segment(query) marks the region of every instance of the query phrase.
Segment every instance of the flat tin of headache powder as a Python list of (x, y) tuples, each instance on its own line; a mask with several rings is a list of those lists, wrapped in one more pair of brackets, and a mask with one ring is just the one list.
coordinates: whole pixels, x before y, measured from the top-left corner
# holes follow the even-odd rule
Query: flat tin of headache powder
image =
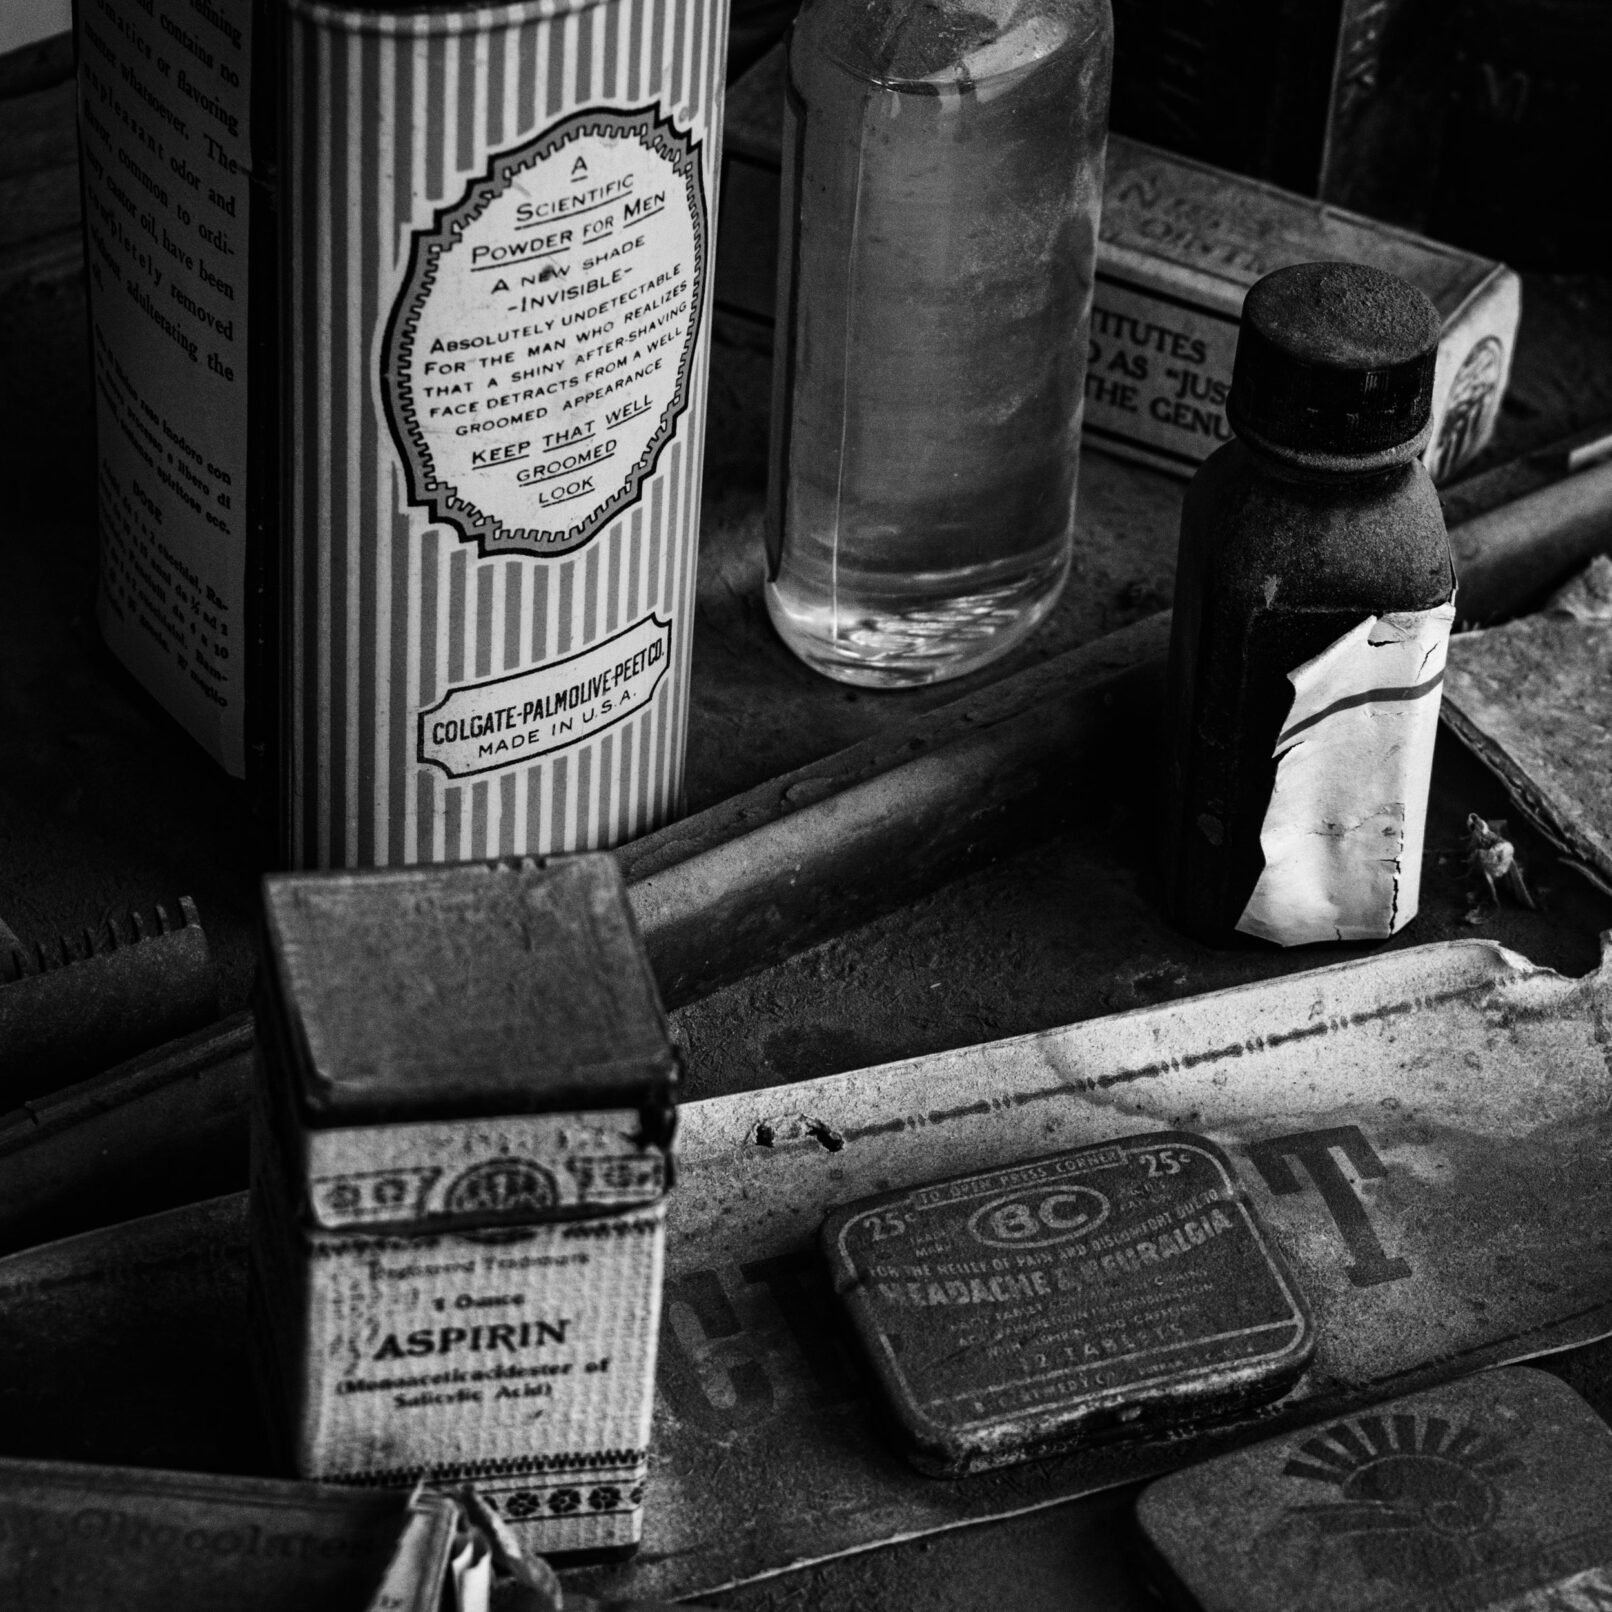
[(1221, 1149), (1196, 1134), (1163, 1130), (887, 1194), (838, 1209), (823, 1224), (822, 1243), (835, 1288), (907, 1439), (909, 1457), (924, 1472), (953, 1475), (1044, 1455), (1098, 1439), (1221, 1414), (1276, 1397), (1300, 1375), (1314, 1350), (1314, 1329), (1307, 1306)]
[(1172, 1608), (1192, 1612), (1425, 1612), (1531, 1612), (1612, 1607), (1612, 1429), (1560, 1379), (1529, 1367), (1490, 1371), (1282, 1436), (1164, 1478), (1143, 1492), (1137, 1510), (1148, 1574)]

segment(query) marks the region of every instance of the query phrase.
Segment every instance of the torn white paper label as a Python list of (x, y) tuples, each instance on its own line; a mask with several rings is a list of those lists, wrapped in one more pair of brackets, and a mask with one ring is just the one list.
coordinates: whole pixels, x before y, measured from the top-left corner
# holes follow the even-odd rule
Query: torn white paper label
[(1260, 837), (1266, 864), (1236, 929), (1286, 946), (1318, 941), (1386, 939), (1416, 915), (1428, 793), (1448, 639), (1454, 616), (1454, 598), (1431, 610), (1369, 617), (1289, 676), (1295, 691), (1292, 709), (1276, 744), (1277, 776)]
[(485, 1542), (478, 1534), (466, 1536), (452, 1563), (455, 1606), (458, 1612), (489, 1612), (492, 1580), (492, 1559)]

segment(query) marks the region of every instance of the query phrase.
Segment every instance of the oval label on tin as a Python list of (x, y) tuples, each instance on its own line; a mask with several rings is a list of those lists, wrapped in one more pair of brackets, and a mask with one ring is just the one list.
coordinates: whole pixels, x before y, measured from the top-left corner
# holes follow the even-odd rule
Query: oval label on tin
[(1095, 1189), (1075, 1184), (1052, 1184), (1022, 1189), (992, 1200), (970, 1215), (969, 1231), (977, 1241), (995, 1247), (1041, 1247), (1090, 1234), (1107, 1219), (1110, 1212), (1109, 1200)]
[(651, 107), (632, 112), (592, 109), (566, 118), (532, 141), (493, 158), (487, 172), (413, 238), (408, 274), (387, 327), (382, 385), (392, 430), (407, 469), (411, 500), (490, 554), (560, 555), (579, 549), (635, 501), (686, 409), (704, 291), (707, 230), (697, 144)]

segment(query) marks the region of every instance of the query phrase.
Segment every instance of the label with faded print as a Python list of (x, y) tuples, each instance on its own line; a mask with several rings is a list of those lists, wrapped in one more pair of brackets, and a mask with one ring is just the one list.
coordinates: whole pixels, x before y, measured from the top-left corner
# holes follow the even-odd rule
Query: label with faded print
[(538, 1554), (634, 1543), (642, 1527), (665, 1241), (667, 1161), (661, 1148), (640, 1144), (637, 1111), (603, 1111), (329, 1128), (303, 1132), (293, 1167), (267, 1122), (259, 1128), (259, 1190), (265, 1225), (256, 1250), (280, 1338), (281, 1372), (294, 1378), (297, 1421), (291, 1432), (299, 1473), (325, 1482), (404, 1487), (419, 1478), (472, 1481)]
[[(308, 1409), (303, 1436), (303, 1470), (322, 1481), (399, 1487), (423, 1476), (436, 1481), (471, 1480), (539, 1554), (633, 1543), (642, 1527), (666, 1205), (661, 1201), (617, 1214), (489, 1232), (402, 1237), (308, 1234)], [(472, 1192), (526, 1191), (530, 1173), (500, 1159)]]

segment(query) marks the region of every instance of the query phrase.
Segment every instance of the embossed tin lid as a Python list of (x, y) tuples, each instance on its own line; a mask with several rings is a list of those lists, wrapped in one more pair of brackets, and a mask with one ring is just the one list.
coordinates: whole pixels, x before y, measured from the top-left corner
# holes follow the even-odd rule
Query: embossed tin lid
[(611, 1108), (643, 1110), (650, 1140), (667, 1141), (679, 1064), (616, 861), (605, 853), (398, 870), (274, 875), (265, 879), (259, 1034), (271, 1064), (280, 1066), (305, 1121), (315, 1126)]
[(909, 1456), (922, 1470), (947, 1476), (1049, 1454), (1090, 1441), (1236, 1410), (1279, 1394), (1300, 1375), (1315, 1346), (1308, 1307), (1260, 1225), (1230, 1162), (1215, 1144), (1190, 1133), (1163, 1130), (883, 1195), (832, 1212), (821, 1233), (832, 1281), (906, 1438)]
[(1161, 1479), (1145, 1491), (1136, 1506), (1148, 1573), (1171, 1606), (1192, 1612), (1362, 1612), (1366, 1609), (1487, 1608), (1491, 1612), (1612, 1605), (1612, 1429), (1566, 1384), (1544, 1371), (1511, 1366), (1281, 1436)]

